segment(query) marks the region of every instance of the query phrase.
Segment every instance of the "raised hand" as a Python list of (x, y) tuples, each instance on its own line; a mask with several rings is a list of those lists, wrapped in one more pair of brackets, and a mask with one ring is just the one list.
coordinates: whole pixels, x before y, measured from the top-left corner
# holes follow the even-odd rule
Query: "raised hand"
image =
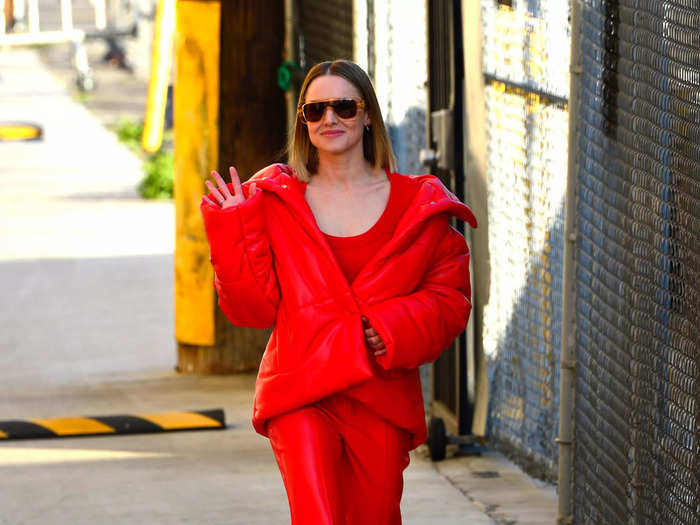
[(375, 330), (371, 326), (368, 319), (364, 315), (361, 316), (365, 337), (365, 343), (370, 349), (375, 350), (374, 355), (377, 356), (382, 355), (386, 353), (386, 349), (384, 344), (380, 337)]
[[(235, 168), (231, 166), (229, 169), (231, 177), (234, 195), (232, 195), (226, 183), (217, 171), (213, 170), (212, 175), (218, 186), (218, 190), (209, 180), (205, 180), (205, 184), (212, 194), (217, 203), (213, 201), (206, 195), (202, 198), (207, 202), (213, 206), (217, 206), (223, 209), (242, 203), (245, 199), (242, 189), (241, 183)], [(253, 196), (257, 190), (255, 181), (250, 186), (249, 197)]]

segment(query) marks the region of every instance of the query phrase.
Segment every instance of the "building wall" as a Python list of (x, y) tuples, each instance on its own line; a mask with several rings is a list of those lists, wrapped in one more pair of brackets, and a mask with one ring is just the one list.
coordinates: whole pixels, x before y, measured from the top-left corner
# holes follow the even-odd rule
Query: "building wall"
[(427, 77), (426, 16), (424, 0), (355, 0), (354, 5), (354, 58), (370, 75), (377, 93), (383, 116), (391, 137), (397, 159), (398, 171), (406, 173), (421, 173), (425, 170), (418, 164), (419, 150), (425, 146), (426, 82)]

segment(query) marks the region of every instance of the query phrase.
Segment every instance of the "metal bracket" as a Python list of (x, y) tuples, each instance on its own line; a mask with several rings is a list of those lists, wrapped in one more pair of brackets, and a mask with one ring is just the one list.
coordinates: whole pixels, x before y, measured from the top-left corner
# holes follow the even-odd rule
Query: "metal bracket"
[(572, 514), (565, 516), (558, 515), (557, 518), (557, 525), (571, 525), (575, 522), (573, 520), (574, 518)]
[(431, 169), (436, 165), (439, 158), (439, 153), (431, 148), (422, 148), (419, 153), (419, 162), (422, 166), (426, 168)]
[(443, 109), (431, 112), (431, 128), (433, 140), (437, 147), (436, 167), (452, 171), (455, 167), (454, 152), (455, 154), (454, 133), (454, 117), (452, 109)]
[(560, 368), (565, 369), (575, 370), (576, 366), (576, 361), (574, 360), (562, 360), (560, 363)]

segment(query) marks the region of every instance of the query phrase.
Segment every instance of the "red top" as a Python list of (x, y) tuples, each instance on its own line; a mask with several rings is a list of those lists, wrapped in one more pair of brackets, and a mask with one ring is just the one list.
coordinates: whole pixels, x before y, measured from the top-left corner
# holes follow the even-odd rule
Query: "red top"
[(415, 194), (415, 187), (403, 178), (394, 176), (389, 170), (384, 169), (390, 182), (390, 191), (387, 204), (382, 214), (374, 225), (364, 233), (354, 236), (334, 236), (322, 232), (335, 256), (350, 285), (362, 269), (369, 261), (392, 237), (402, 215), (406, 210)]

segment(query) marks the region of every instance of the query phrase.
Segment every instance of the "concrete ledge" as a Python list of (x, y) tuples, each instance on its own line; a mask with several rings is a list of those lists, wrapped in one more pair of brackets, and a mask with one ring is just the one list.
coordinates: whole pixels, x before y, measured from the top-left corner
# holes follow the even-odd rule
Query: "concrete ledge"
[(187, 430), (213, 430), (226, 428), (223, 408), (202, 411), (172, 412), (151, 414), (77, 417), (21, 420), (0, 421), (0, 439), (4, 440), (13, 439), (30, 439), (64, 437), (148, 433)]

